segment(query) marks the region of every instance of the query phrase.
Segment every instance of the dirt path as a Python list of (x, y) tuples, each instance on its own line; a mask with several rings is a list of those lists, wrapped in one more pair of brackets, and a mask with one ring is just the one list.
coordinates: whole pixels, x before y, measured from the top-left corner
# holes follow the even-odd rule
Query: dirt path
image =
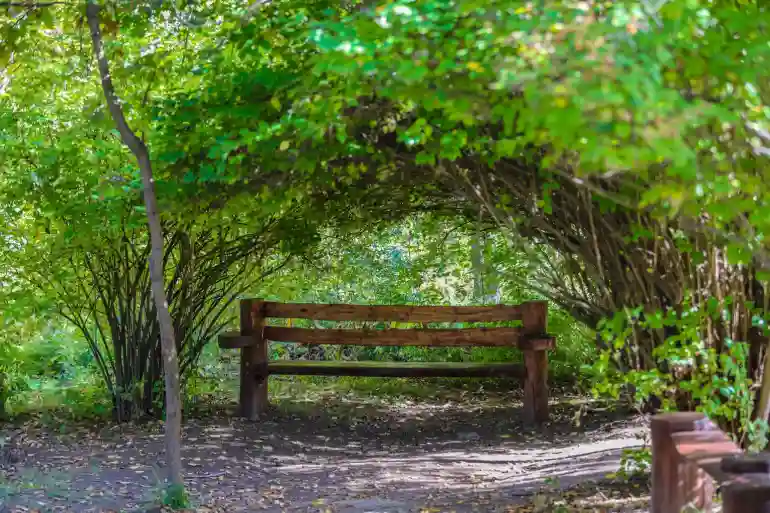
[[(336, 513), (384, 513), (434, 511), (515, 511), (514, 506), (527, 503), (542, 486), (569, 487), (603, 479), (618, 468), (623, 449), (641, 444), (642, 420), (618, 417), (606, 411), (590, 410), (577, 429), (572, 421), (578, 409), (574, 404), (554, 405), (554, 421), (538, 430), (525, 429), (517, 420), (521, 411), (505, 397), (474, 399), (366, 404), (348, 398), (319, 407), (294, 403), (272, 412), (268, 420), (253, 425), (224, 415), (186, 421), (184, 456), (188, 483), (195, 502), (216, 511), (330, 511)], [(98, 432), (84, 429), (54, 434), (43, 429), (28, 433), (31, 448), (25, 462), (6, 474), (0, 497), (7, 511), (22, 511), (26, 508), (48, 511), (129, 511), (148, 507), (159, 495), (163, 439), (159, 424), (106, 428)]]

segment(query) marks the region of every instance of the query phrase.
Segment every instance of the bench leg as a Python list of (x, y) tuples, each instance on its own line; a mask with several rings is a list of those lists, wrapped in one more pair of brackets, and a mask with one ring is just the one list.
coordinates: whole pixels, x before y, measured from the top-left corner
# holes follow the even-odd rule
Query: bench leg
[(254, 412), (252, 420), (265, 413), (269, 405), (268, 396), (268, 388), (269, 376), (267, 371), (268, 359), (268, 341), (261, 337), (259, 343), (253, 348), (256, 354), (255, 361), (255, 369), (253, 382), (255, 387)]
[(262, 416), (267, 410), (269, 406), (268, 393), (268, 384), (269, 382), (267, 374), (261, 374), (263, 375), (257, 378), (257, 388), (255, 406), (256, 412), (256, 416)]
[(243, 348), (241, 353), (240, 394), (241, 415), (250, 420), (256, 420), (267, 409), (268, 403), (268, 379), (266, 374), (267, 358), (267, 343), (263, 339), (255, 346)]
[(547, 380), (548, 376), (547, 357), (547, 352), (543, 350), (540, 351), (528, 350), (523, 351), (526, 370), (526, 376), (524, 386), (524, 421), (528, 424), (535, 424), (547, 421), (549, 418), (548, 403), (548, 385)]
[(240, 333), (244, 336), (251, 336), (254, 341), (254, 345), (241, 348), (240, 386), (240, 415), (250, 420), (256, 420), (260, 414), (267, 408), (267, 341), (263, 339), (264, 316), (264, 302), (260, 299), (243, 299), (240, 304)]

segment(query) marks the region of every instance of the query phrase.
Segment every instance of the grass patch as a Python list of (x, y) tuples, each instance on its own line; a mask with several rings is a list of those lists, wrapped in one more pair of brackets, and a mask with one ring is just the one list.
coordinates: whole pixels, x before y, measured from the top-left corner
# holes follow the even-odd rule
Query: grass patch
[(42, 418), (75, 420), (92, 419), (107, 419), (111, 417), (112, 411), (112, 405), (110, 396), (106, 388), (98, 377), (93, 375), (83, 374), (72, 380), (64, 380), (45, 378), (28, 379), (28, 388), (15, 394), (6, 401), (6, 413), (12, 419), (34, 416)]
[(378, 397), (389, 396), (396, 398), (433, 399), (457, 393), (474, 394), (492, 389), (503, 390), (510, 390), (513, 383), (509, 380), (488, 380), (457, 378), (432, 378), (428, 379), (402, 378), (351, 377), (276, 376), (271, 378), (268, 389), (272, 399), (279, 401), (287, 400), (300, 401), (304, 398), (314, 400), (321, 396), (357, 395)]

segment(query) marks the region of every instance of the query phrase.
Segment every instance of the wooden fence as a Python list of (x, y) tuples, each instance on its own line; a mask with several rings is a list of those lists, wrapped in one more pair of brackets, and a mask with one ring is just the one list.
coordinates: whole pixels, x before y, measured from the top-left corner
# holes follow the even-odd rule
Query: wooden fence
[(683, 511), (700, 511), (707, 513), (714, 511), (714, 498), (716, 489), (720, 488), (723, 513), (770, 513), (770, 458), (763, 456), (747, 455), (723, 432), (702, 413), (684, 412), (655, 415), (651, 423), (652, 449), (652, 501), (651, 513), (679, 513)]

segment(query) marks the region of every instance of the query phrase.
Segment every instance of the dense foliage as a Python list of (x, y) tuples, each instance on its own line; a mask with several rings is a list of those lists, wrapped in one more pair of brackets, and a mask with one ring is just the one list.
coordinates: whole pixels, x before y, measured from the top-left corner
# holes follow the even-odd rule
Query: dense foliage
[[(315, 299), (391, 302), (486, 302), (520, 298), (526, 293), (506, 295), (510, 283), (546, 297), (592, 329), (607, 317), (622, 319), (596, 339), (610, 368), (628, 374), (639, 392), (666, 396), (670, 384), (707, 377), (740, 383), (742, 393), (709, 398), (741, 409), (741, 426), (732, 426), (732, 413), (722, 416), (736, 433), (770, 413), (770, 371), (763, 387), (751, 387), (763, 368), (770, 265), (767, 171), (768, 141), (768, 6), (753, 0), (558, 2), (439, 0), (352, 3), (288, 0), (250, 4), (212, 0), (204, 2), (105, 2), (101, 20), (114, 81), (129, 122), (150, 150), (168, 244), (165, 267), (180, 349), (192, 369), (206, 341), (229, 316), (223, 309), (242, 291), (267, 295), (290, 283), (261, 280), (279, 266), (312, 274), (324, 236), (346, 237), (358, 230), (373, 231), (424, 215), (469, 224), (477, 235), (461, 237), (462, 260), (436, 251), (429, 262), (436, 279), (396, 266), (400, 290), (382, 289), (370, 274), (352, 276), (326, 259), (323, 279), (347, 284), (323, 288), (336, 294)], [(141, 264), (146, 246), (138, 170), (111, 127), (83, 23), (84, 3), (9, 4), (0, 25), (0, 267), (4, 318), (15, 324), (32, 312), (56, 312), (73, 321), (89, 344), (119, 413), (126, 392), (147, 409), (158, 376), (156, 330)], [(450, 264), (470, 261), (474, 293), (452, 290)], [(693, 386), (674, 389), (674, 404), (711, 408)], [(437, 221), (414, 228), (422, 247), (446, 228)], [(288, 299), (311, 296), (300, 280), (275, 296)], [(721, 362), (734, 357), (737, 343), (746, 342), (741, 373)], [(637, 376), (661, 376), (656, 387), (644, 387)], [(667, 350), (692, 345), (686, 358)], [(709, 314), (687, 318), (689, 309)]]

